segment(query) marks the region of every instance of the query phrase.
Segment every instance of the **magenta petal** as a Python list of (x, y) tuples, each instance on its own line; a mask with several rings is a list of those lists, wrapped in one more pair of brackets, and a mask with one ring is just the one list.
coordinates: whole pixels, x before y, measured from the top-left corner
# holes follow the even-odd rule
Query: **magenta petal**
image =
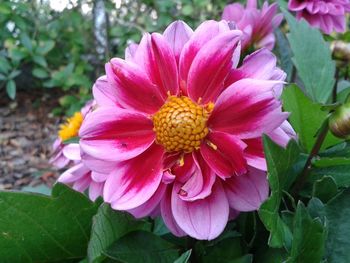
[(118, 97), (117, 90), (109, 84), (107, 80), (107, 76), (103, 76), (96, 80), (96, 81), (93, 87), (93, 95), (97, 105), (102, 106), (114, 106), (119, 105), (118, 101)]
[(243, 154), (243, 151), (246, 146), (244, 142), (232, 135), (220, 132), (211, 132), (206, 138), (218, 148), (214, 150), (211, 146), (210, 146), (205, 143), (202, 144), (200, 150), (202, 155), (204, 159), (208, 164), (215, 172), (219, 176), (224, 179), (230, 177), (234, 175), (240, 175), (246, 173), (246, 161)]
[(172, 187), (168, 186), (164, 196), (161, 201), (161, 207), (160, 205), (162, 218), (165, 224), (170, 231), (176, 236), (181, 237), (186, 235), (186, 233), (179, 227), (174, 218), (171, 208), (171, 201)]
[(247, 147), (244, 152), (244, 156), (247, 161), (248, 165), (258, 169), (260, 170), (267, 171), (267, 166), (264, 154), (263, 146), (262, 142), (261, 137), (257, 138), (244, 140), (244, 143), (246, 143)]
[(64, 147), (63, 148), (63, 153), (65, 157), (69, 159), (74, 161), (78, 161), (81, 160), (80, 151), (80, 147), (78, 143), (72, 143), (70, 144), (69, 144)]
[(165, 39), (171, 47), (175, 56), (175, 58), (177, 62), (178, 65), (179, 62), (179, 58), (182, 50), (184, 46), (193, 34), (193, 31), (185, 22), (181, 21), (175, 21), (168, 26), (164, 32), (163, 35)]
[(209, 20), (204, 22), (197, 28), (193, 34), (190, 39), (183, 48), (180, 57), (179, 70), (181, 82), (183, 80), (185, 87), (187, 82), (187, 78), (192, 62), (200, 49), (209, 41), (215, 37), (217, 37), (219, 34), (230, 30), (227, 22), (225, 21), (218, 22), (213, 20)]
[(277, 99), (276, 101), (273, 90), (276, 85), (282, 83), (278, 81), (270, 81), (250, 79), (243, 79), (234, 83), (221, 93), (215, 105), (215, 107), (208, 121), (208, 125), (212, 130), (230, 133), (239, 137), (240, 138), (251, 138), (260, 137), (263, 133), (267, 133), (275, 129), (281, 125), (284, 120), (288, 117), (288, 113), (282, 113), (281, 104)]
[(87, 154), (98, 159), (106, 161), (120, 161), (129, 159), (134, 157), (145, 151), (153, 142), (155, 138), (155, 135), (152, 129), (153, 125), (152, 121), (142, 114), (121, 109), (103, 107), (97, 109), (86, 117), (80, 129), (79, 136), (81, 137), (80, 142), (81, 149)]
[(201, 155), (192, 154), (194, 160), (195, 168), (193, 171), (191, 176), (183, 186), (182, 184), (179, 194), (180, 198), (185, 201), (193, 201), (204, 198), (211, 194), (213, 184), (214, 184), (216, 176), (214, 172), (206, 163), (203, 159)]
[(211, 101), (215, 101), (219, 93), (222, 91), (225, 78), (228, 74), (232, 66), (233, 53), (241, 36), (241, 31), (233, 30), (221, 34), (210, 41), (201, 48), (195, 57), (189, 70), (187, 82), (188, 93), (190, 98), (194, 101), (198, 101), (201, 97), (201, 102), (204, 104)]
[(143, 204), (150, 199), (159, 187), (162, 177), (163, 172), (162, 169), (162, 160), (164, 152), (163, 147), (153, 144), (149, 149), (140, 155), (130, 160), (124, 161), (118, 164), (117, 168), (109, 175), (105, 185), (103, 197), (105, 201), (111, 203), (112, 208), (118, 210), (129, 210), (137, 207)]
[(240, 211), (253, 211), (259, 209), (260, 205), (266, 200), (268, 196), (269, 190), (268, 184), (265, 172), (250, 168), (248, 173), (244, 175), (232, 177), (224, 182), (224, 186), (230, 206), (234, 209)]
[(152, 47), (155, 59), (160, 75), (160, 80), (161, 78), (163, 92), (167, 93), (165, 94), (177, 95), (179, 89), (177, 65), (175, 57), (172, 49), (163, 36), (157, 33), (153, 33), (151, 37)]
[(127, 62), (118, 58), (114, 58), (106, 66), (107, 77), (111, 86), (116, 89), (118, 97), (117, 98), (119, 103), (125, 108), (135, 110), (139, 112), (153, 114), (164, 104), (164, 100), (157, 86), (153, 84), (144, 72), (140, 69), (138, 65), (131, 62)]
[(192, 202), (184, 201), (178, 196), (179, 189), (179, 185), (174, 185), (172, 196), (172, 201), (171, 206), (174, 217), (178, 225), (189, 235), (194, 238), (201, 240), (212, 240), (221, 234), (225, 227), (228, 221), (229, 211), (229, 207), (228, 202), (220, 181), (218, 181), (213, 185), (212, 194), (204, 199), (197, 200)]
[(157, 190), (150, 199), (140, 206), (133, 209), (127, 211), (130, 213), (135, 217), (137, 218), (141, 218), (147, 216), (149, 216), (152, 212), (159, 204), (164, 195), (166, 189), (166, 185), (161, 183), (158, 188)]

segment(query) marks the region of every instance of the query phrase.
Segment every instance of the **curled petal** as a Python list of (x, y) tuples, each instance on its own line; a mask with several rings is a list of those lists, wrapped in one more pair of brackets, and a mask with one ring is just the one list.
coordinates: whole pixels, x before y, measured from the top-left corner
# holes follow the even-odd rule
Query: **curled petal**
[(267, 199), (269, 191), (268, 184), (265, 172), (250, 168), (248, 173), (244, 175), (232, 177), (224, 182), (224, 186), (230, 206), (234, 209), (238, 211), (253, 211), (259, 209), (260, 205)]
[(80, 147), (78, 143), (72, 143), (70, 144), (69, 144), (64, 147), (63, 148), (63, 153), (65, 156), (67, 158), (74, 161), (77, 161), (81, 160), (80, 151)]
[(200, 240), (212, 240), (221, 234), (227, 223), (229, 215), (229, 207), (228, 202), (220, 181), (216, 181), (213, 187), (211, 195), (210, 195), (204, 199), (197, 200), (192, 202), (184, 201), (180, 198), (178, 194), (180, 186), (178, 185), (174, 185), (172, 196), (171, 204), (173, 215), (179, 227), (185, 231), (190, 236)]

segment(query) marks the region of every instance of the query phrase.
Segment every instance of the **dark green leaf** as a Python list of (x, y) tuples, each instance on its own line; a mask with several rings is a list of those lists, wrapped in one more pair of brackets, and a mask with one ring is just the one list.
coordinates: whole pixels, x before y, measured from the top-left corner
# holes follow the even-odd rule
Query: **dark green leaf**
[(32, 72), (33, 75), (38, 78), (41, 79), (47, 78), (50, 75), (46, 72), (47, 71), (41, 68), (34, 68)]
[(297, 177), (293, 170), (293, 166), (299, 158), (300, 151), (295, 141), (292, 140), (285, 149), (276, 144), (269, 138), (265, 136), (263, 140), (264, 142), (264, 148), (268, 169), (268, 178), (271, 190), (271, 196), (262, 205), (259, 211), (259, 215), (266, 228), (270, 231), (269, 246), (278, 248), (289, 245), (291, 236), (290, 230), (280, 217), (278, 212), (281, 201), (283, 190), (287, 190), (293, 181), (289, 179)]
[(312, 219), (304, 205), (300, 202), (298, 204), (295, 216), (293, 234), (292, 248), (290, 258), (286, 261), (289, 263), (320, 263), (324, 253), (325, 242), (327, 233), (326, 229), (319, 218)]
[(51, 50), (52, 50), (55, 45), (55, 42), (51, 40), (47, 40), (49, 41), (42, 42), (44, 43), (39, 46), (38, 45), (38, 50), (37, 52), (41, 55), (45, 55)]
[(312, 169), (312, 174), (311, 178), (319, 179), (323, 177), (325, 175), (332, 177), (336, 183), (338, 187), (349, 187), (350, 185), (350, 178), (349, 173), (350, 169), (350, 165), (337, 165), (335, 166), (331, 166), (323, 168), (316, 168)]
[(140, 220), (136, 220), (130, 215), (126, 213), (112, 210), (108, 204), (102, 204), (93, 219), (92, 233), (88, 248), (88, 256), (89, 262), (100, 262), (105, 256), (103, 255), (106, 251), (108, 247), (118, 240), (120, 238), (126, 234), (132, 231), (139, 230), (150, 230), (150, 224), (144, 221)]
[(276, 38), (276, 44), (279, 55), (280, 63), (282, 69), (287, 73), (287, 78), (289, 82), (291, 79), (293, 67), (293, 63), (291, 59), (292, 55), (292, 53), (288, 42), (285, 36), (281, 30), (276, 28), (275, 32)]
[(332, 177), (328, 176), (325, 176), (319, 180), (316, 181), (313, 186), (313, 191), (312, 195), (315, 197), (319, 198), (322, 202), (326, 203), (327, 202), (337, 194), (338, 190), (336, 183)]
[(62, 143), (64, 144), (79, 143), (80, 137), (76, 136), (78, 137), (74, 137), (63, 141)]
[(68, 187), (60, 184), (56, 184), (50, 197), (44, 195), (21, 192), (0, 192), (0, 257), (2, 262), (49, 262), (60, 261), (69, 262), (73, 259), (78, 259), (85, 256), (90, 233), (92, 217), (96, 212), (97, 209), (91, 201), (81, 193), (76, 192)]
[(8, 77), (9, 79), (13, 79), (16, 78), (20, 73), (21, 75), (21, 71), (19, 70), (15, 70), (11, 72)]
[(179, 256), (179, 250), (171, 243), (149, 232), (141, 231), (135, 231), (137, 232), (132, 232), (124, 236), (110, 246), (106, 253), (107, 256), (115, 260), (131, 263), (137, 263), (141, 262), (146, 263), (173, 263)]
[[(313, 102), (308, 98), (304, 94), (296, 85), (291, 85), (285, 89), (282, 96), (283, 104), (285, 111), (291, 112), (289, 119), (293, 127), (296, 131), (299, 137), (299, 139), (304, 149), (308, 152), (310, 152), (315, 142), (317, 133), (322, 124), (327, 117), (327, 112), (321, 110), (321, 105)], [(341, 141), (329, 133), (326, 138), (323, 144), (322, 149), (324, 149), (337, 143)]]
[(281, 8), (290, 27), (290, 34), (288, 34), (288, 38), (293, 54), (293, 61), (299, 76), (303, 82), (307, 93), (315, 102), (326, 103), (331, 95), (333, 87), (335, 81), (334, 77), (335, 71), (335, 64), (332, 60), (331, 52), (329, 46), (324, 40), (319, 30), (311, 27), (305, 20), (297, 21), (286, 9)]
[(192, 250), (187, 250), (189, 251), (184, 252), (179, 258), (174, 261), (174, 263), (185, 263), (189, 262), (190, 257), (192, 252)]
[(329, 263), (346, 263), (350, 262), (350, 219), (349, 221), (350, 215), (350, 189), (347, 189), (335, 198), (330, 201), (326, 206), (325, 211), (328, 223), (328, 236), (326, 246), (326, 257)]
[(16, 85), (14, 81), (13, 80), (9, 80), (6, 84), (6, 90), (8, 95), (11, 99), (15, 99), (16, 95)]

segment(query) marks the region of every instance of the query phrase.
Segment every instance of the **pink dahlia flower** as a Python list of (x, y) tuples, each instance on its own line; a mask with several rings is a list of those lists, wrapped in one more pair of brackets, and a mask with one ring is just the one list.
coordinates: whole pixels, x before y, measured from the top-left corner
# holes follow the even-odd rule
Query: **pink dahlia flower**
[(111, 169), (104, 186), (103, 197), (115, 210), (127, 210), (136, 217), (160, 214), (168, 227), (176, 236), (189, 235), (198, 239), (214, 239), (223, 231), (228, 221), (240, 212), (257, 210), (268, 195), (268, 185), (266, 177), (266, 167), (261, 138), (265, 132), (284, 146), (290, 138), (289, 124), (285, 122), (289, 113), (283, 113), (279, 99), (285, 73), (276, 67), (276, 57), (266, 49), (259, 50), (245, 59), (241, 67), (236, 68), (240, 57), (239, 48), (242, 31), (232, 30), (228, 22), (205, 21), (193, 32), (184, 22), (178, 21), (171, 24), (162, 35), (157, 33), (144, 35), (139, 45), (126, 49), (126, 59), (114, 58), (106, 65), (106, 75), (97, 80), (93, 88), (94, 97), (99, 107), (85, 118), (79, 133), (84, 163), (99, 174)]
[(329, 34), (333, 31), (340, 32), (344, 32), (346, 28), (346, 19), (345, 15), (350, 12), (350, 4), (349, 0), (307, 0), (303, 1), (299, 0), (289, 0), (288, 7), (291, 11), (296, 11), (297, 17), (299, 19), (303, 18), (307, 20), (311, 26), (321, 29), (324, 33)]
[(94, 105), (93, 101), (89, 101), (81, 110), (81, 111), (74, 114), (73, 117), (67, 119), (66, 123), (62, 125), (59, 134), (59, 138), (56, 139), (53, 145), (54, 156), (51, 158), (50, 162), (56, 167), (60, 169), (70, 166), (70, 168), (63, 173), (58, 179), (59, 182), (72, 186), (76, 191), (83, 192), (89, 188), (89, 198), (94, 201), (99, 196), (101, 196), (106, 175), (98, 173), (92, 172), (88, 167), (84, 165), (81, 159), (80, 148), (79, 144), (75, 143), (64, 144), (63, 141), (68, 140), (78, 135), (81, 124), (84, 118), (91, 112)]
[(277, 2), (269, 6), (268, 2), (265, 2), (261, 10), (257, 8), (257, 0), (248, 0), (246, 8), (240, 3), (235, 3), (228, 5), (225, 7), (222, 15), (222, 19), (234, 22), (239, 30), (243, 30), (242, 45), (242, 49), (245, 50), (250, 47), (259, 48), (265, 47), (272, 51), (275, 44), (275, 40), (274, 31), (280, 24), (282, 22), (283, 16), (282, 14), (276, 14), (277, 10)]

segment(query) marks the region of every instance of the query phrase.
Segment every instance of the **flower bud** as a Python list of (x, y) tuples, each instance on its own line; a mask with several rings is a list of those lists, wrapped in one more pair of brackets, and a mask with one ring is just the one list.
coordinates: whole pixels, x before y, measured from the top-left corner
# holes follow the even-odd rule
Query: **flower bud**
[(332, 114), (329, 119), (329, 127), (331, 131), (336, 137), (341, 138), (348, 138), (350, 135), (350, 102), (347, 102), (336, 109)]

